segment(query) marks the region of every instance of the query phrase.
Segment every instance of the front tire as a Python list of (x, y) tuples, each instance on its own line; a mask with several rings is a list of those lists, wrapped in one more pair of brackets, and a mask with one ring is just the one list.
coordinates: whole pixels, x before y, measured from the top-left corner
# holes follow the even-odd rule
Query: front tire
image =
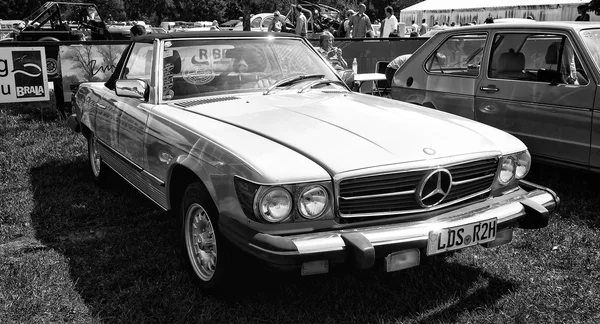
[(101, 156), (98, 150), (98, 146), (96, 138), (93, 132), (88, 137), (88, 155), (90, 164), (90, 168), (93, 179), (96, 183), (101, 184), (105, 178), (107, 173), (106, 166), (102, 160)]
[(181, 206), (181, 239), (183, 252), (188, 268), (194, 279), (204, 289), (212, 290), (220, 286), (224, 281), (225, 272), (228, 270), (230, 247), (218, 230), (218, 214), (204, 187), (198, 182), (190, 184), (185, 191)]

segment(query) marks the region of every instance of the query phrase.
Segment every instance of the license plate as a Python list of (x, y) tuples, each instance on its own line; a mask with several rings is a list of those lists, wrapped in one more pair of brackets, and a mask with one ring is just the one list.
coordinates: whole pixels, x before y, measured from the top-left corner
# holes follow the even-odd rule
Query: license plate
[(496, 240), (496, 234), (497, 230), (496, 225), (497, 218), (487, 220), (444, 229), (437, 231), (431, 231), (429, 234), (428, 241), (427, 256), (459, 249)]

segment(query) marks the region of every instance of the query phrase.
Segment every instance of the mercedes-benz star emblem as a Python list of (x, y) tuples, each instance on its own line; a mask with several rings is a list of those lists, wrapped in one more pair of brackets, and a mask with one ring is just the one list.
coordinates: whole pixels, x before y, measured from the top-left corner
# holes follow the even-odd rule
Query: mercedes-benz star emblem
[(417, 200), (422, 207), (432, 207), (437, 205), (444, 200), (450, 191), (452, 184), (452, 177), (450, 173), (447, 169), (437, 169), (430, 172), (423, 178), (419, 184), (416, 192), (417, 196)]

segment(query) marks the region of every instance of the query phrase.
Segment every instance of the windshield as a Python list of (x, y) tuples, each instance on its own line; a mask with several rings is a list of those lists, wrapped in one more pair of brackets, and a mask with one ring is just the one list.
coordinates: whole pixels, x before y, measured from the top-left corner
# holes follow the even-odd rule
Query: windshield
[(294, 76), (314, 74), (323, 75), (324, 79), (335, 81), (339, 80), (336, 74), (312, 48), (300, 39), (272, 38), (253, 39), (243, 38), (241, 39), (195, 40), (179, 40), (165, 41), (164, 46), (163, 86), (162, 100), (171, 100), (198, 97), (216, 94), (255, 91), (264, 91), (277, 82)]
[(587, 48), (588, 52), (593, 59), (597, 67), (600, 68), (600, 29), (586, 29), (586, 30), (579, 31), (583, 41)]

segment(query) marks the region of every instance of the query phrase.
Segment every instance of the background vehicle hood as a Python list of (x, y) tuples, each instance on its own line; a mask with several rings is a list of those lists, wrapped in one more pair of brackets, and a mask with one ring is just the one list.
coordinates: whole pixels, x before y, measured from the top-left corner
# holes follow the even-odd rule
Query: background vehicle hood
[[(393, 100), (351, 93), (326, 93), (315, 91), (301, 94), (280, 93), (269, 95), (245, 95), (236, 100), (197, 105), (185, 109), (189, 111), (233, 125), (264, 137), (297, 151), (311, 159), (333, 174), (378, 166), (486, 152), (501, 154), (511, 153), (527, 149), (523, 143), (508, 133), (461, 117)], [(425, 148), (433, 149), (436, 153), (431, 155), (424, 153)]]

